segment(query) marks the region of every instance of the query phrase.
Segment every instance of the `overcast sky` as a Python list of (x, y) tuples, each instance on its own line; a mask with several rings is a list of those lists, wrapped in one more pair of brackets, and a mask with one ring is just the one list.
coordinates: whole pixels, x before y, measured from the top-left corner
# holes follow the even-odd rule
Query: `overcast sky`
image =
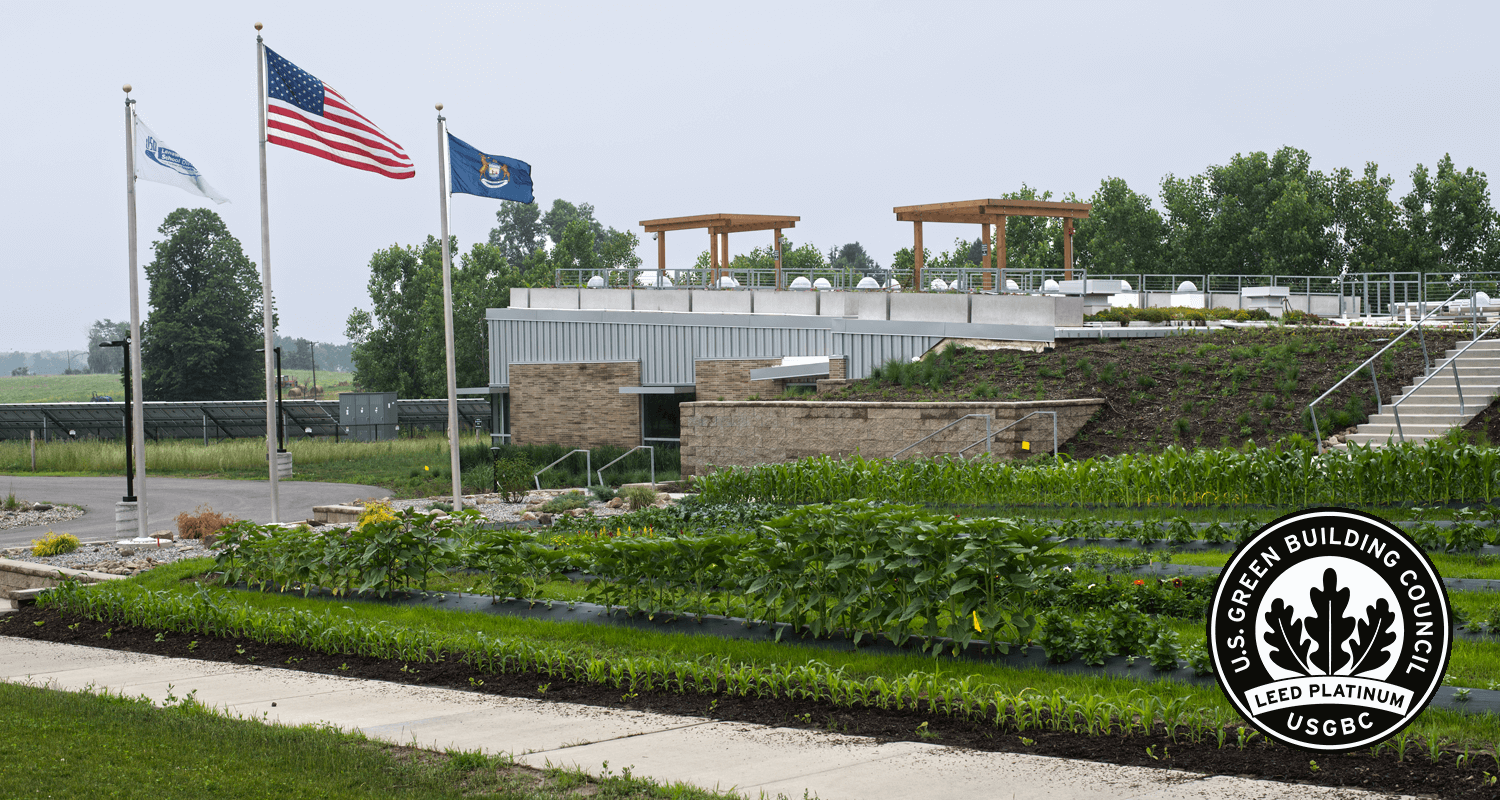
[[(892, 206), (998, 196), (1026, 185), (1087, 197), (1109, 175), (1156, 196), (1162, 175), (1191, 175), (1242, 152), (1300, 146), (1324, 171), (1376, 161), (1404, 193), (1412, 167), (1451, 153), (1458, 165), (1493, 172), (1497, 161), (1494, 3), (829, 3), (317, 3), (6, 3), (0, 33), (7, 117), (1, 153), (0, 351), (81, 348), (91, 320), (128, 317), (121, 83), (133, 83), (141, 117), (234, 202), (217, 208), (252, 260), (260, 262), (253, 22), (263, 21), (268, 46), (334, 87), (408, 150), (418, 166), (415, 180), (394, 181), (272, 145), (269, 164), (273, 280), (283, 334), (340, 342), (350, 309), (367, 305), (368, 259), (378, 247), (415, 243), (437, 230), (435, 102), (443, 101), (452, 132), (481, 149), (531, 162), (538, 202), (591, 202), (603, 224), (623, 229), (649, 218), (716, 212), (801, 215), (789, 238), (821, 247), (858, 240), (883, 264), (911, 239), (911, 224), (895, 222)], [(150, 262), (156, 228), (171, 209), (208, 203), (169, 186), (142, 182), (139, 190), (140, 262)], [(487, 237), (497, 203), (461, 194), (453, 200), (453, 231), (463, 248)], [(669, 266), (689, 266), (707, 240), (695, 231), (668, 237)], [(936, 251), (974, 230), (933, 224), (925, 240)], [(745, 253), (770, 235), (731, 235), (731, 251)], [(642, 256), (654, 264), (653, 244), (643, 235)]]

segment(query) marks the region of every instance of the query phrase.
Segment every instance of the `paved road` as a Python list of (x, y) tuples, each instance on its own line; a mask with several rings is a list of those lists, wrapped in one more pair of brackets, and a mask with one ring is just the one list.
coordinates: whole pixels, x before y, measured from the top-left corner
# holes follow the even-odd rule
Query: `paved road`
[[(50, 530), (72, 533), (85, 541), (115, 538), (114, 505), (125, 492), (124, 477), (41, 477), (0, 475), (0, 497), (11, 492), (26, 500), (73, 504), (86, 508), (82, 518), (58, 524), (0, 530), (0, 548), (26, 544)], [(207, 504), (217, 511), (257, 522), (270, 522), (269, 482), (265, 481), (180, 478), (148, 478), (148, 531), (175, 529), (175, 515)], [(371, 486), (300, 481), (280, 482), (280, 503), (282, 520), (309, 518), (314, 505), (345, 502), (358, 498), (387, 496), (389, 490)]]

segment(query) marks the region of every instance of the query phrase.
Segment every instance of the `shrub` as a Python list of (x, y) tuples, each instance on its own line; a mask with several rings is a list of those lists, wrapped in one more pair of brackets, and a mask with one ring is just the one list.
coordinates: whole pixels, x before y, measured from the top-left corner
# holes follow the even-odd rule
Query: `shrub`
[(513, 457), (500, 459), (494, 461), (494, 478), (497, 491), (502, 494), (507, 502), (519, 502), (532, 487), (533, 470), (531, 464), (526, 459)]
[(607, 502), (615, 498), (617, 495), (616, 491), (607, 485), (599, 484), (590, 489), (595, 498), (602, 502)]
[(218, 531), (222, 528), (237, 521), (233, 516), (216, 512), (209, 506), (200, 505), (193, 513), (183, 512), (176, 516), (179, 537), (189, 539), (201, 539)]
[(653, 488), (646, 486), (633, 486), (622, 489), (621, 494), (626, 500), (631, 511), (640, 510), (652, 506), (656, 501), (657, 493)]
[(14, 511), (20, 508), (21, 503), (13, 492), (7, 494), (3, 506), (6, 511)]
[(589, 505), (589, 495), (582, 492), (574, 491), (559, 495), (539, 507), (538, 511), (551, 514), (561, 513), (572, 509), (585, 507)]
[(46, 537), (39, 540), (33, 540), (32, 555), (38, 557), (45, 557), (70, 553), (77, 550), (80, 544), (76, 536), (66, 533), (54, 533), (49, 531)]

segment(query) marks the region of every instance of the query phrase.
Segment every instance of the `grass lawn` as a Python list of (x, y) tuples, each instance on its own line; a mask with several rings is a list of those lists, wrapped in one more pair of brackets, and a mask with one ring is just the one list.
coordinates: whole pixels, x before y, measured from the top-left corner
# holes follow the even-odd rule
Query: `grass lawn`
[(437, 753), (383, 744), (328, 728), (282, 726), (224, 716), (192, 700), (183, 698), (161, 709), (142, 699), (0, 683), (0, 785), (6, 798), (214, 798), (328, 798), (448, 798), (492, 796), (529, 800), (572, 798), (717, 798), (723, 795), (684, 786), (666, 787), (635, 778), (612, 777), (597, 781), (574, 771), (533, 769), (478, 753)]
[[(574, 648), (602, 657), (673, 656), (684, 660), (715, 658), (764, 667), (805, 664), (815, 659), (857, 681), (879, 676), (888, 680), (918, 673), (964, 674), (1012, 693), (1029, 688), (1048, 695), (1057, 690), (1069, 696), (1119, 696), (1140, 690), (1186, 697), (1192, 706), (1232, 713), (1219, 689), (1155, 679), (1148, 661), (1140, 658), (1141, 678), (1114, 677), (1032, 668), (1024, 669), (923, 655), (885, 655), (866, 651), (844, 652), (810, 648), (788, 643), (756, 642), (585, 624), (529, 620), (497, 615), (419, 607), (399, 607), (344, 599), (334, 602), (292, 594), (261, 593), (209, 587), (216, 604), (240, 604), (253, 609), (309, 609), (369, 624), (380, 622), (456, 635), (479, 633), (495, 638), (530, 642), (538, 646)], [(1487, 747), (1500, 740), (1500, 717), (1430, 709), (1422, 715), (1416, 729), (1425, 732), (1435, 731), (1450, 740), (1467, 741)], [(1469, 644), (1454, 651), (1453, 672), (1473, 677), (1464, 684), (1484, 689), (1490, 680), (1500, 679), (1500, 643)], [(154, 590), (196, 594), (198, 585), (182, 582), (210, 568), (209, 559), (197, 559), (159, 567), (128, 580)], [(1182, 620), (1170, 623), (1182, 633), (1184, 645), (1203, 641), (1202, 623)], [(559, 600), (577, 596), (578, 587), (550, 584), (546, 593), (557, 592)]]

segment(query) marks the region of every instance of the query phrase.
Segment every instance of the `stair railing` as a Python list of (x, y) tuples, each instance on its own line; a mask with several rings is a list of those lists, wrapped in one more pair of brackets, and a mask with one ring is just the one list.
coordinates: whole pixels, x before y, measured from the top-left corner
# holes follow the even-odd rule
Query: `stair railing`
[(1397, 399), (1393, 406), (1398, 435), (1402, 442), (1406, 442), (1399, 414), (1399, 407), (1405, 400), (1410, 398), (1433, 378), (1441, 374), (1444, 367), (1451, 367), (1460, 406), (1460, 416), (1466, 415), (1466, 405), (1458, 371), (1457, 360), (1470, 348), (1484, 337), (1500, 326), (1499, 320), (1478, 334), (1444, 362), (1434, 369), (1402, 397)]
[(1325, 449), (1316, 414), (1316, 405), (1328, 397), (1350, 379), (1368, 366), (1376, 395), (1376, 412), (1380, 410), (1382, 403), (1374, 362), (1382, 355), (1413, 330), (1417, 330), (1422, 343), (1425, 368), (1430, 370), (1431, 366), (1422, 327), (1427, 320), (1444, 309), (1465, 291), (1461, 289), (1421, 317), (1413, 326), (1409, 327), (1343, 378), (1332, 387), (1309, 404), (1308, 408), (1312, 421), (1318, 450), (1321, 454)]
[(965, 420), (970, 419), (985, 419), (986, 437), (979, 441), (989, 442), (992, 417), (987, 414), (967, 414), (956, 419), (914, 443), (895, 452), (890, 458), (894, 459), (905, 452), (912, 449)]
[(1057, 412), (1053, 411), (1033, 411), (1020, 418), (1013, 421), (990, 434), (987, 430), (986, 438), (974, 442), (958, 451), (957, 455), (961, 456), (970, 449), (982, 443), (986, 445), (987, 451), (992, 453), (991, 444), (995, 438), (1007, 430), (1034, 416), (1050, 415), (1052, 419), (1052, 447), (1054, 459), (1058, 455)]

